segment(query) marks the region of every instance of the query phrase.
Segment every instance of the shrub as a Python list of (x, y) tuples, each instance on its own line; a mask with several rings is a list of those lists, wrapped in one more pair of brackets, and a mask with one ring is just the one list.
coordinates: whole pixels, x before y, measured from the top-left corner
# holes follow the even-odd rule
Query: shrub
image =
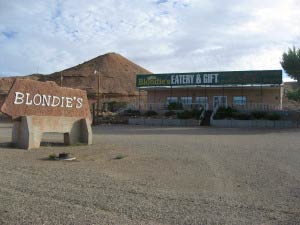
[(167, 111), (167, 113), (166, 111), (164, 115), (167, 117), (175, 116), (177, 114), (173, 111)]
[(191, 118), (199, 119), (203, 110), (204, 109), (198, 110), (199, 109), (194, 109), (191, 111), (185, 110), (182, 112), (178, 112), (177, 115), (178, 119), (193, 119)]
[(178, 120), (179, 119), (189, 119), (193, 118), (193, 114), (192, 111), (189, 111), (185, 110), (185, 111), (177, 113)]
[(222, 114), (224, 115), (220, 117), (229, 118), (230, 118), (234, 115), (233, 114), (238, 112), (237, 110), (230, 107), (220, 107), (217, 112), (217, 113)]
[(216, 113), (213, 118), (213, 119), (218, 120), (225, 119), (225, 118), (224, 114), (220, 113)]
[(173, 102), (169, 103), (167, 107), (169, 111), (170, 110), (179, 110), (183, 109), (183, 107), (182, 103), (178, 102)]
[(141, 114), (139, 110), (127, 109), (129, 110), (124, 110), (121, 114), (121, 115), (126, 116), (140, 116), (140, 114)]
[(272, 113), (272, 114), (267, 115), (267, 119), (272, 120), (280, 120), (281, 116), (280, 115), (276, 113)]
[(238, 112), (237, 110), (230, 107), (219, 107), (219, 108), (214, 117), (214, 119), (219, 119), (232, 118), (235, 113), (239, 113)]
[(193, 109), (191, 113), (192, 113), (192, 117), (198, 120), (199, 120), (200, 117), (202, 112), (203, 112), (203, 109), (199, 110), (197, 109)]
[(54, 153), (53, 153), (49, 155), (48, 158), (50, 160), (55, 160), (57, 157), (58, 156)]
[(121, 154), (119, 154), (115, 156), (114, 159), (119, 160), (125, 158), (125, 155)]
[(300, 102), (300, 89), (297, 89), (293, 90), (289, 90), (286, 95), (289, 100), (293, 100), (299, 102)]
[(145, 112), (144, 115), (144, 116), (149, 117), (155, 116), (159, 114), (157, 112), (152, 110), (149, 110)]
[(121, 109), (126, 107), (128, 105), (126, 104), (128, 103), (124, 102), (111, 101), (109, 102), (104, 103), (107, 105), (107, 110), (111, 112), (115, 112)]
[(230, 107), (227, 107), (225, 113), (227, 118), (228, 117), (232, 117), (234, 113), (237, 113), (239, 111)]
[(276, 113), (268, 114), (267, 112), (261, 111), (256, 111), (251, 113), (251, 115), (250, 115), (246, 113), (242, 113), (237, 110), (233, 109), (229, 107), (228, 108), (222, 107), (220, 107), (214, 116), (214, 119), (217, 120), (223, 119), (230, 118), (241, 120), (245, 120), (256, 119), (260, 120), (261, 119), (276, 120), (280, 120), (281, 118), (281, 116), (280, 115)]
[(251, 115), (244, 113), (237, 112), (233, 113), (233, 119), (244, 120), (250, 120), (251, 119)]
[(260, 111), (256, 111), (251, 113), (252, 118), (257, 119), (262, 119), (266, 118), (267, 114), (266, 112)]

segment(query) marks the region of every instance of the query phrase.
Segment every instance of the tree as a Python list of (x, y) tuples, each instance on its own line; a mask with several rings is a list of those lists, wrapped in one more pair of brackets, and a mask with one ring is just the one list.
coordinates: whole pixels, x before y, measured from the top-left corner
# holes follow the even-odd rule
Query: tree
[(292, 100), (297, 102), (300, 103), (300, 89), (296, 89), (294, 90), (288, 90), (287, 94), (286, 95), (289, 100)]
[(292, 79), (296, 79), (298, 84), (298, 87), (300, 87), (300, 49), (296, 49), (295, 46), (291, 49), (290, 47), (288, 50), (288, 52), (283, 53), (282, 58), (281, 65), (284, 70)]

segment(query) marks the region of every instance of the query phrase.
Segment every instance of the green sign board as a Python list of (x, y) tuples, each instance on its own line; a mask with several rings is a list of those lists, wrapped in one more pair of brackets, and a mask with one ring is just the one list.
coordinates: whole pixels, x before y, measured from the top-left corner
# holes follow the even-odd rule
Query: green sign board
[(157, 74), (138, 74), (136, 78), (136, 86), (139, 87), (168, 86), (182, 86), (221, 85), (251, 85), (268, 84), (273, 85), (282, 83), (282, 70), (265, 70), (263, 71), (241, 71), (219, 72), (205, 72), (183, 73)]

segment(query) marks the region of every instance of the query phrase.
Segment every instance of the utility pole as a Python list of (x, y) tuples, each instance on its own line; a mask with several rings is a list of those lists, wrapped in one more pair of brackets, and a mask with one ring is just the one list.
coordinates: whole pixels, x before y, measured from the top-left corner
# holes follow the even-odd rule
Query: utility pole
[(97, 113), (97, 117), (99, 115), (99, 111), (100, 101), (100, 73), (98, 73), (98, 102)]
[[(99, 110), (100, 100), (100, 75), (99, 71), (95, 70), (94, 73), (97, 77), (97, 105), (96, 112), (97, 114), (96, 113), (97, 123), (98, 123)], [(98, 73), (98, 77), (97, 75)]]
[[(99, 67), (97, 71), (96, 69), (94, 72), (95, 76), (97, 76), (97, 108), (96, 110), (97, 114), (96, 116), (97, 120), (97, 124), (98, 122), (99, 109), (100, 103), (100, 77), (101, 71), (100, 73)], [(112, 78), (114, 77), (106, 76), (103, 75), (104, 78)], [(105, 98), (104, 92), (103, 95)], [(98, 73), (98, 77), (97, 75)]]
[(141, 110), (140, 99), (140, 87), (138, 93), (139, 93), (138, 96), (138, 106), (139, 112)]
[(63, 75), (61, 71), (60, 76), (60, 85), (62, 88), (63, 84)]

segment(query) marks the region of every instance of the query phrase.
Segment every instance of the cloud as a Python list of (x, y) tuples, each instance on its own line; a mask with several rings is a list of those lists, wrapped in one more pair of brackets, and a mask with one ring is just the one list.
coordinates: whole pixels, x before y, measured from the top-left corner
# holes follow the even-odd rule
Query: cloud
[(17, 32), (13, 31), (2, 31), (2, 34), (5, 38), (10, 39), (14, 38), (16, 36)]
[(168, 2), (167, 0), (157, 0), (156, 3), (158, 4), (162, 4)]
[(0, 47), (2, 55), (0, 62), (0, 74), (17, 75), (35, 73), (50, 73), (70, 67), (107, 52), (117, 52), (132, 60), (138, 64), (153, 72), (215, 71), (226, 70), (281, 69), (279, 62), (283, 52), (293, 45), (300, 48), (300, 15), (298, 11), (300, 4), (298, 0), (280, 0), (250, 1), (226, 0), (213, 1), (207, 0), (149, 0), (145, 1), (135, 0), (104, 0), (100, 1), (96, 0), (85, 1), (81, 0), (47, 0), (41, 1), (29, 0), (25, 2), (21, 0), (11, 1), (0, 0)]

